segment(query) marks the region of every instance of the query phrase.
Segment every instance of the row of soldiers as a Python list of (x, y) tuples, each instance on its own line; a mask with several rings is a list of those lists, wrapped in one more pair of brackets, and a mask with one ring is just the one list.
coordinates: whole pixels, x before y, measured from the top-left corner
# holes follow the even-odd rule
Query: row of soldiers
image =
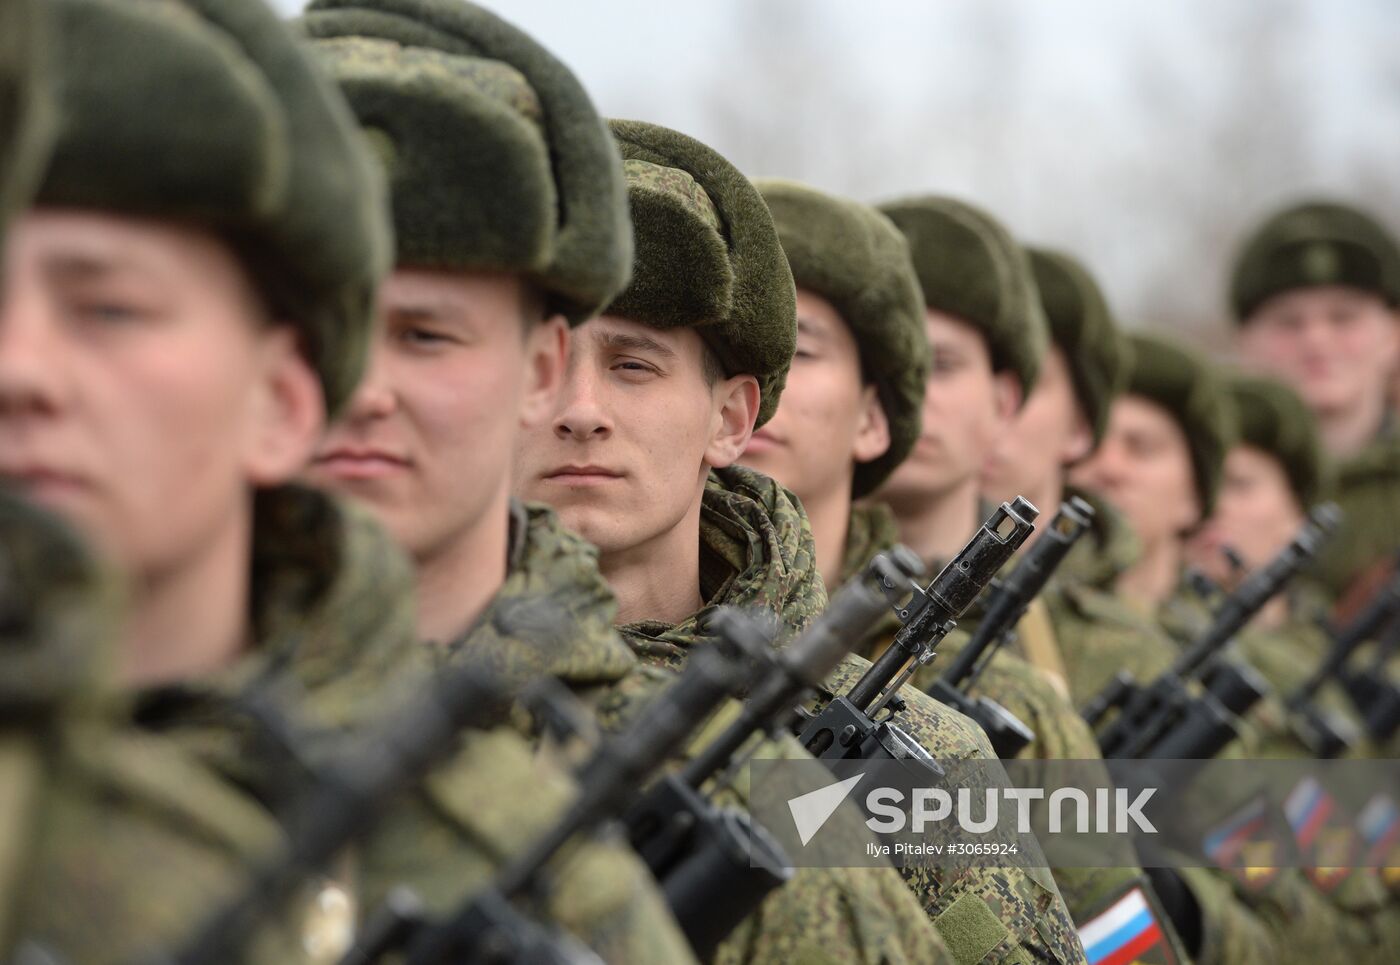
[[(833, 594), (903, 543), (931, 573), (958, 555), (995, 502), (1021, 496), (1046, 509), (1078, 497), (1093, 511), (1086, 533), (965, 693), (938, 689), (946, 665), (979, 644), (976, 602), (888, 706), (891, 719), (933, 759), (1096, 759), (1104, 751), (1080, 710), (1126, 669), (1140, 682), (1160, 677), (1211, 622), (1219, 595), (1279, 555), (1326, 492), (1347, 514), (1312, 583), (1267, 600), (1234, 644), (1279, 695), (1293, 693), (1332, 646), (1314, 617), (1365, 609), (1400, 545), (1400, 455), (1385, 392), (1397, 364), (1400, 255), (1392, 238), (1359, 211), (1315, 203), (1281, 212), (1244, 245), (1232, 292), (1242, 358), (1290, 383), (1223, 373), (1177, 342), (1122, 333), (1089, 271), (1069, 254), (1021, 243), (989, 214), (950, 197), (918, 196), (871, 207), (784, 180), (750, 180), (709, 146), (653, 123), (602, 120), (572, 73), (529, 36), (465, 0), (317, 0), (290, 26), (255, 0), (0, 0), (0, 208), (8, 220), (0, 317), (0, 468), (5, 557), (0, 688), (0, 954), (22, 962), (337, 961), (393, 906), (395, 927), (477, 914), (469, 938), (378, 937), (422, 960), (517, 961), (513, 908), (611, 962), (1118, 962), (1097, 937), (1131, 902), (1145, 902), (1154, 940), (1133, 950), (1143, 962), (1397, 961), (1400, 917), (1385, 877), (1361, 870), (1328, 888), (1299, 868), (1256, 879), (1219, 869), (982, 867), (794, 868), (731, 930), (700, 943), (688, 908), (615, 833), (573, 834), (540, 887), (515, 888), (482, 926), (482, 900), (597, 784), (575, 748), (578, 732), (664, 730), (677, 683), (699, 678), (728, 608), (768, 614), (786, 641), (819, 622)], [(375, 817), (343, 835), (313, 787), (351, 799), (375, 756), (415, 756), (379, 738), (458, 671), (492, 686), (452, 712), (470, 720)], [(861, 687), (906, 637), (889, 611), (815, 687), (816, 711)], [(1250, 709), (1226, 754), (1306, 757), (1286, 701), (1269, 696)], [(1019, 747), (1002, 746), (973, 698), (993, 699), (1024, 727)], [(758, 756), (808, 760), (812, 746), (772, 727)], [(743, 813), (751, 790), (732, 776), (706, 793)], [(295, 887), (286, 888), (250, 874), (291, 853)], [(1341, 679), (1326, 680), (1317, 701), (1355, 718)], [(302, 849), (318, 829), (337, 846), (313, 862)], [(1387, 757), (1377, 738), (1348, 752)], [(1222, 590), (1185, 578), (1192, 563)]]

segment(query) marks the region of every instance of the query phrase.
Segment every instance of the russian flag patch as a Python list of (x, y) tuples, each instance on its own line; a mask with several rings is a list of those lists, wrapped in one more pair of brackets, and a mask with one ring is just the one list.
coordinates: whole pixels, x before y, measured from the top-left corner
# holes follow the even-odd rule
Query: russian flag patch
[(1140, 886), (1134, 886), (1102, 912), (1079, 928), (1079, 932), (1089, 965), (1126, 965), (1139, 961), (1176, 965), (1176, 960), (1153, 906)]

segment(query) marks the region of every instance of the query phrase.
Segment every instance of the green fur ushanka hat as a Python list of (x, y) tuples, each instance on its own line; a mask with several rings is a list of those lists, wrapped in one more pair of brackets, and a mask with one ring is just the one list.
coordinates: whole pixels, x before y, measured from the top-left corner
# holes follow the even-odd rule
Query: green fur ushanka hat
[(1240, 443), (1259, 449), (1276, 459), (1283, 468), (1300, 506), (1306, 510), (1319, 499), (1326, 481), (1326, 465), (1315, 418), (1304, 402), (1291, 388), (1273, 378), (1236, 374), (1229, 379), (1228, 386), (1238, 417)]
[(625, 284), (632, 262), (632, 244), (619, 157), (605, 124), (571, 71), (522, 31), (464, 0), (314, 0), (300, 24), (331, 71), (389, 171), (398, 264), (417, 267), (522, 273), (546, 294), (549, 309), (577, 324), (595, 315)]
[(864, 378), (876, 388), (890, 428), (890, 447), (883, 455), (854, 468), (853, 497), (858, 499), (874, 491), (906, 457), (919, 436), (927, 376), (931, 360), (924, 324), (923, 300), (905, 239), (887, 218), (871, 207), (827, 194), (794, 182), (774, 179), (754, 181), (768, 205), (797, 287), (813, 292), (830, 302), (849, 326), (857, 343)]
[(775, 412), (796, 345), (795, 288), (770, 212), (757, 188), (723, 157), (702, 143), (664, 127), (637, 121), (613, 120), (610, 124), (623, 158), (636, 250), (631, 283), (603, 312), (659, 328), (694, 327), (717, 356), (727, 376), (748, 374), (758, 379), (762, 397), (756, 425), (762, 426)]
[(52, 113), (44, 69), (47, 64), (41, 29), (42, 8), (38, 0), (0, 0), (0, 245), (9, 218), (28, 199), (40, 170), (51, 130)]
[(1392, 306), (1400, 305), (1400, 249), (1385, 228), (1359, 210), (1337, 203), (1315, 201), (1295, 205), (1267, 219), (1245, 242), (1237, 259), (1231, 283), (1231, 303), (1236, 320), (1243, 324), (1266, 299), (1291, 289), (1337, 284), (1371, 292)]
[(1046, 322), (1025, 253), (1004, 228), (988, 214), (966, 203), (940, 196), (921, 196), (888, 202), (878, 207), (906, 237), (927, 307), (964, 319), (978, 328), (987, 340), (994, 369), (1014, 372), (1026, 397), (1034, 386), (1048, 342)]
[(320, 376), (328, 408), (333, 412), (354, 388), (363, 367), (376, 284), (389, 264), (390, 240), (382, 178), (342, 100), (299, 48), (295, 37), (261, 0), (45, 0), (58, 78), (59, 131), (37, 202), (193, 223), (217, 233), (234, 247), (258, 284), (275, 319), (298, 325), (305, 353)]
[(1089, 422), (1095, 445), (1101, 442), (1106, 429), (1112, 401), (1121, 390), (1127, 376), (1128, 360), (1124, 341), (1118, 337), (1116, 323), (1096, 282), (1080, 262), (1065, 253), (1045, 248), (1027, 247), (1027, 253), (1053, 343), (1062, 351), (1068, 366), (1077, 399)]
[(1237, 438), (1237, 421), (1222, 376), (1206, 362), (1176, 342), (1152, 335), (1132, 334), (1127, 336), (1132, 358), (1131, 370), (1124, 390), (1125, 394), (1140, 396), (1166, 409), (1182, 429), (1191, 452), (1194, 479), (1204, 518), (1212, 513), (1222, 477), (1225, 455)]

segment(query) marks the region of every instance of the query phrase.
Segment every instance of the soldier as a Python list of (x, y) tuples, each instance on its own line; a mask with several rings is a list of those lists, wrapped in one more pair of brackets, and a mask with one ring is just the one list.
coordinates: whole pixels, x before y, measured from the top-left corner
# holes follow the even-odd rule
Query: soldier
[[(117, 682), (95, 701), (101, 724), (71, 737), (18, 915), (26, 941), (70, 961), (122, 961), (171, 948), (241, 884), (249, 866), (283, 846), (275, 820), (300, 791), (299, 771), (261, 739), (243, 707), (254, 691), (267, 694), (306, 732), (311, 759), (376, 722), (382, 703), (405, 700), (423, 684), (406, 565), (370, 520), (320, 494), (288, 484), (359, 377), (374, 290), (390, 251), (382, 181), (343, 104), (269, 9), (254, 0), (137, 4), (98, 0), (52, 2), (54, 59), (65, 66), (57, 100), (63, 123), (35, 208), (17, 222), (9, 240), (0, 331), (0, 475), (26, 497), (66, 516), (99, 548), (123, 583), (130, 607), (114, 619)], [(501, 853), (551, 821), (573, 790), (508, 731), (476, 739), (441, 778), (490, 788), (509, 803), (493, 821), (470, 812), (460, 819), (493, 843), (461, 854), (462, 881), (485, 881)], [(282, 910), (288, 925), (258, 938), (257, 961), (327, 960), (342, 952), (355, 918), (353, 873), (345, 871)], [(84, 570), (54, 553), (46, 594), (83, 603)], [(635, 858), (611, 847), (585, 855), (578, 873), (588, 879), (604, 859), (618, 880), (642, 881)], [(600, 931), (630, 915), (633, 895), (612, 890), (615, 903), (583, 902)], [(50, 628), (59, 644), (85, 611), (63, 606), (74, 622)]]
[[(1145, 608), (1155, 611), (1165, 627), (1184, 644), (1200, 630), (1206, 617), (1201, 599), (1184, 583), (1187, 541), (1214, 508), (1224, 474), (1225, 453), (1235, 444), (1237, 419), (1220, 376), (1194, 355), (1166, 340), (1145, 336), (1132, 337), (1133, 368), (1125, 394), (1113, 404), (1107, 436), (1098, 453), (1074, 473), (1084, 485), (1096, 487), (1125, 511), (1143, 541), (1143, 559), (1123, 574), (1118, 587)], [(1355, 954), (1381, 940), (1369, 919), (1375, 895), (1365, 896), (1365, 910), (1335, 906), (1295, 869), (1283, 869), (1270, 880), (1234, 880), (1232, 889), (1254, 919), (1249, 921), (1234, 902), (1200, 901), (1206, 941), (1214, 930), (1232, 942), (1249, 935), (1249, 945), (1276, 959), (1315, 961), (1348, 949)], [(1182, 874), (1198, 894), (1207, 885), (1193, 871)], [(1270, 935), (1267, 947), (1255, 928), (1256, 924)]]
[[(852, 503), (876, 490), (896, 470), (918, 440), (930, 362), (922, 295), (906, 241), (892, 223), (877, 211), (786, 181), (760, 181), (797, 285), (798, 345), (778, 412), (753, 436), (743, 461), (793, 488), (811, 520), (819, 570), (828, 589), (864, 570), (874, 555), (896, 545), (895, 521), (885, 505)], [(1017, 657), (1004, 653), (989, 666), (979, 690), (1016, 705), (1015, 711), (1038, 731), (1039, 741), (1028, 750), (1031, 756), (1075, 758), (1097, 754), (1084, 724), (1047, 681)], [(865, 652), (886, 647), (900, 625), (892, 613), (873, 633)], [(957, 631), (940, 645), (940, 653), (955, 654), (968, 635)], [(986, 514), (975, 504), (958, 550)], [(946, 431), (947, 421), (970, 410), (953, 409), (940, 415), (938, 431)], [(915, 674), (915, 684), (927, 684), (928, 671)]]
[[(1216, 510), (1190, 542), (1190, 562), (1219, 585), (1228, 586), (1238, 578), (1224, 550), (1232, 550), (1247, 572), (1265, 564), (1292, 539), (1304, 522), (1306, 511), (1321, 499), (1327, 471), (1314, 418), (1300, 398), (1284, 384), (1270, 378), (1233, 375), (1226, 384), (1239, 418), (1240, 439), (1227, 453)], [(1263, 674), (1279, 697), (1301, 685), (1324, 658), (1331, 642), (1318, 622), (1325, 617), (1325, 597), (1306, 580), (1294, 580), (1284, 592), (1265, 605), (1238, 640), (1242, 654)], [(1260, 726), (1262, 744), (1252, 749), (1258, 756), (1298, 756), (1308, 751), (1300, 747), (1278, 700), (1264, 701), (1250, 717)], [(1332, 712), (1343, 716), (1357, 737), (1359, 725), (1339, 688), (1333, 685), (1324, 690), (1321, 703)]]
[[(791, 361), (796, 333), (792, 279), (763, 199), (734, 168), (704, 145), (665, 129), (634, 122), (613, 122), (629, 183), (638, 251), (632, 284), (602, 315), (576, 331), (565, 389), (551, 426), (529, 432), (519, 455), (519, 484), (525, 495), (553, 503), (567, 523), (599, 546), (601, 568), (619, 598), (620, 630), (643, 658), (675, 667), (701, 639), (700, 622), (708, 608), (726, 603), (773, 611), (790, 631), (800, 629), (824, 606), (825, 596), (806, 518), (793, 496), (766, 477), (735, 465), (754, 430), (772, 418)], [(1029, 943), (1070, 962), (1082, 955), (1052, 880), (1040, 873), (970, 871), (953, 880), (918, 871), (915, 887), (931, 915), (950, 914), (938, 927), (946, 939), (1008, 949)], [(912, 693), (906, 724), (936, 757), (986, 756), (987, 746), (965, 719)], [(830, 684), (842, 692), (864, 664), (854, 660)]]
[[(607, 129), (572, 74), (533, 40), (479, 8), (460, 3), (377, 2), (313, 4), (302, 23), (388, 165), (397, 235), (397, 268), (386, 282), (368, 376), (319, 450), (310, 477), (371, 507), (413, 558), (420, 594), (419, 633), (443, 659), (481, 662), (516, 683), (544, 673), (562, 680), (597, 709), (606, 729), (626, 718), (671, 675), (641, 664), (612, 627), (617, 603), (597, 570), (596, 551), (562, 527), (550, 508), (510, 500), (510, 469), (518, 434), (549, 417), (563, 372), (567, 326), (586, 322), (620, 291), (632, 267), (632, 238), (620, 161)], [(942, 953), (892, 872), (863, 887), (849, 886), (847, 872), (808, 869), (766, 905), (749, 929), (769, 941), (784, 928), (792, 934), (800, 905), (845, 902), (844, 914), (809, 937), (839, 958), (935, 957)], [(457, 900), (463, 889), (442, 828), (415, 837), (407, 827), (374, 853), (377, 895), (404, 876), (436, 904)], [(468, 814), (484, 803), (475, 795), (437, 803)], [(721, 952), (732, 959), (764, 958), (735, 940)], [(668, 960), (675, 956), (657, 940), (645, 956)], [(844, 918), (860, 922), (862, 935), (843, 930)]]
[(1230, 300), (1239, 329), (1238, 347), (1246, 364), (1292, 385), (1317, 418), (1322, 444), (1336, 465), (1332, 494), (1346, 514), (1342, 530), (1323, 553), (1316, 570), (1326, 590), (1349, 610), (1363, 602), (1388, 567), (1400, 540), (1400, 439), (1388, 401), (1388, 388), (1400, 361), (1400, 327), (1395, 310), (1400, 301), (1400, 250), (1389, 231), (1362, 212), (1342, 204), (1315, 201), (1295, 205), (1268, 218), (1244, 242), (1233, 269)]
[[(926, 286), (921, 286), (908, 243), (895, 225), (876, 211), (787, 182), (760, 181), (797, 283), (799, 329), (796, 357), (777, 413), (745, 453), (744, 461), (792, 486), (811, 518), (819, 563), (846, 579), (897, 541), (896, 522), (885, 504), (851, 504), (880, 487), (920, 440), (921, 408), (930, 438), (943, 441), (937, 454), (921, 453), (926, 470), (939, 461), (976, 466), (981, 448), (973, 424), (985, 414), (978, 407), (955, 404), (954, 398), (984, 397), (942, 374), (929, 375), (928, 340), (945, 338), (944, 320), (935, 306), (956, 300), (960, 279), (987, 277), (976, 270), (955, 271), (932, 256), (942, 228), (982, 227), (982, 247), (963, 248), (992, 260), (1014, 249), (1005, 234), (983, 219), (938, 221), (945, 202), (927, 199), (928, 216), (915, 235)], [(1079, 760), (1098, 758), (1098, 749), (1082, 719), (1039, 670), (1005, 650), (992, 659), (976, 689), (1007, 707), (1037, 734), (1021, 756), (1043, 759)], [(1138, 869), (1075, 870), (1055, 873), (1073, 916), (1082, 924), (1143, 880)], [(954, 541), (958, 549), (985, 515), (975, 488), (952, 486), (929, 492), (921, 506), (932, 517), (954, 504), (965, 510), (966, 531)], [(977, 621), (974, 617), (939, 644), (940, 660), (914, 676), (917, 685), (926, 686), (946, 660), (960, 652)], [(867, 652), (887, 646), (899, 624), (892, 614), (872, 637)], [(994, 378), (990, 364), (963, 373), (963, 378), (982, 378), (981, 389)], [(952, 367), (964, 358), (951, 349), (941, 365)], [(988, 342), (974, 326), (974, 342), (989, 356)], [(1016, 326), (1007, 324), (1006, 341), (1016, 341)], [(1024, 265), (1016, 280), (1030, 284)], [(946, 210), (962, 213), (961, 206), (948, 204)], [(1014, 285), (1000, 290), (1014, 298)]]
[(1157, 673), (1170, 663), (1173, 645), (1151, 621), (1124, 604), (1112, 588), (1113, 579), (1135, 559), (1138, 544), (1119, 512), (1095, 494), (1066, 485), (1066, 471), (1094, 453), (1105, 432), (1110, 406), (1127, 374), (1127, 351), (1099, 288), (1082, 265), (1063, 253), (1028, 247), (1027, 254), (1048, 326), (1050, 341), (1037, 384), (988, 459), (983, 474), (984, 488), (996, 499), (1014, 491), (1027, 493), (1039, 505), (1053, 506), (1068, 495), (1087, 499), (1096, 511), (1091, 530), (1081, 539), (1042, 596), (1065, 666), (1070, 692), (1076, 703), (1090, 699), (1115, 668), (1129, 667), (1144, 677)]

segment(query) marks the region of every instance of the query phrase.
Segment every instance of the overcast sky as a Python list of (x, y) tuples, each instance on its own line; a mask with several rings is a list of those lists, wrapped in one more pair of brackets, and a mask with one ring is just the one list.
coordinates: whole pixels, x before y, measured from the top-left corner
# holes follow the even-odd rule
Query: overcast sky
[[(715, 0), (680, 4), (643, 0), (505, 0), (486, 5), (537, 38), (576, 71), (605, 114), (656, 120), (701, 138), (750, 173), (791, 176), (868, 201), (921, 190), (955, 194), (990, 208), (1022, 238), (1065, 246), (1086, 257), (1129, 322), (1161, 320), (1203, 328), (1218, 325), (1228, 250), (1248, 223), (1291, 196), (1318, 191), (1375, 204), (1395, 228), (1400, 224), (1400, 84), (1400, 3), (1388, 0), (1184, 0), (1168, 3), (1113, 0)], [(301, 6), (296, 0), (278, 0), (286, 13)]]

